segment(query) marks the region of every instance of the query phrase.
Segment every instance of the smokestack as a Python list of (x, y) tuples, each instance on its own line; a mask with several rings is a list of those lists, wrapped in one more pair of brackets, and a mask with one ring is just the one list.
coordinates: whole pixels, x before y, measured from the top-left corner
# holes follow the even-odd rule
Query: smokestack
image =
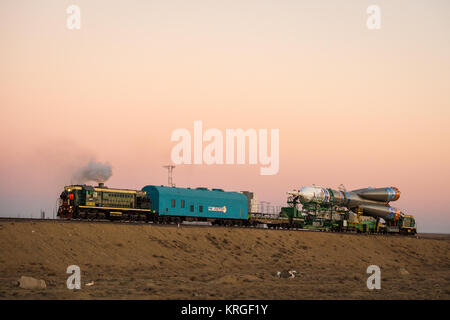
[(103, 182), (100, 182), (98, 185), (99, 188), (104, 188), (105, 187)]

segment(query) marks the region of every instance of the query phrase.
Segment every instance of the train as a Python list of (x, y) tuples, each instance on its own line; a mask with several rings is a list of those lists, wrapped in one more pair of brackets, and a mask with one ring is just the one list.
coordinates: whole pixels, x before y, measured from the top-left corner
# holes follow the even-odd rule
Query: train
[(57, 214), (58, 218), (71, 219), (118, 219), (122, 220), (149, 221), (156, 223), (165, 223), (189, 221), (204, 221), (219, 225), (248, 225), (253, 224), (248, 215), (248, 199), (244, 194), (237, 192), (226, 192), (221, 189), (209, 189), (204, 187), (192, 188), (184, 188), (150, 185), (144, 187), (140, 190), (107, 188), (103, 183), (98, 186), (78, 185), (66, 186), (60, 196), (60, 204)]
[(108, 188), (101, 182), (98, 186), (82, 185), (73, 185), (65, 186), (60, 196), (60, 203), (57, 214), (60, 219), (96, 219), (142, 221), (156, 223), (182, 223), (186, 221), (208, 222), (212, 225), (231, 226), (256, 226), (272, 229), (305, 229), (321, 231), (349, 232), (362, 233), (395, 233), (416, 234), (416, 229), (414, 217), (402, 214), (395, 219), (390, 220), (386, 218), (383, 224), (379, 218), (365, 215), (362, 208), (350, 210), (344, 207), (325, 205), (316, 201), (313, 208), (310, 201), (303, 203), (303, 209), (299, 210), (297, 198), (290, 196), (287, 201), (287, 206), (281, 208), (280, 212), (273, 214), (265, 214), (254, 210), (250, 192), (232, 192), (217, 188), (210, 189), (205, 187), (191, 188), (185, 188), (150, 185), (145, 186), (140, 190)]

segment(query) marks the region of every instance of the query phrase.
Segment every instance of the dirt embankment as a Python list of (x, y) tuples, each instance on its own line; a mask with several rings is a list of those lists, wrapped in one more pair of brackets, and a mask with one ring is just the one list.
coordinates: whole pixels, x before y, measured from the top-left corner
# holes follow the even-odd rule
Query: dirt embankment
[[(450, 261), (449, 257), (450, 241), (396, 236), (373, 236), (291, 231), (235, 228), (217, 228), (87, 223), (48, 222), (0, 222), (0, 298), (7, 299), (247, 299), (450, 299)], [(44, 289), (28, 290), (17, 287), (12, 282), (22, 276), (29, 276), (45, 280), (48, 286)], [(66, 270), (69, 265), (78, 265), (81, 269), (81, 290), (68, 290), (66, 286), (67, 277)], [(381, 290), (368, 290), (366, 284), (367, 276), (366, 270), (369, 265), (381, 266)], [(276, 277), (277, 271), (296, 270), (298, 275), (293, 279)], [(92, 287), (85, 285), (93, 281)]]

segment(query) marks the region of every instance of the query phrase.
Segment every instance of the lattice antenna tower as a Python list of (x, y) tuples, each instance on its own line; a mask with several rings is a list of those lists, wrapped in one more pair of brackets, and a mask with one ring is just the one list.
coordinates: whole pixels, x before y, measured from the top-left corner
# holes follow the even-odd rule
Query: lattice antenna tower
[(175, 187), (175, 184), (173, 182), (173, 169), (176, 167), (173, 165), (166, 165), (162, 167), (166, 168), (168, 171), (168, 186), (171, 187)]

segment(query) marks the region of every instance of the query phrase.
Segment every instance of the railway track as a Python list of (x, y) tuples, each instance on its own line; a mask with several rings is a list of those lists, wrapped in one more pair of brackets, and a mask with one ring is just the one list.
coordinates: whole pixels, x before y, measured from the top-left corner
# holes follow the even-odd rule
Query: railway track
[(112, 224), (116, 225), (119, 224), (137, 226), (150, 225), (156, 227), (172, 227), (179, 228), (177, 227), (189, 228), (193, 227), (216, 228), (231, 228), (254, 229), (284, 231), (313, 232), (326, 232), (332, 234), (345, 234), (359, 236), (399, 236), (403, 237), (406, 235), (392, 234), (370, 233), (344, 232), (340, 232), (325, 230), (310, 229), (290, 228), (269, 228), (261, 226), (226, 226), (201, 223), (180, 223), (179, 225), (176, 223), (154, 223), (150, 221), (134, 221), (95, 219), (52, 219), (28, 218), (0, 217), (0, 222), (40, 222), (72, 223), (79, 224), (95, 223), (104, 224)]

